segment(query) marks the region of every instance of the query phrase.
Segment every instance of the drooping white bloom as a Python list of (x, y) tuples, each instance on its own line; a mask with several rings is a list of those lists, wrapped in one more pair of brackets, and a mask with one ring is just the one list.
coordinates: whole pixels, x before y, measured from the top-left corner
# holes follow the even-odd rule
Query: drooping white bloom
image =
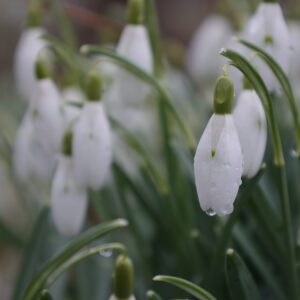
[[(250, 20), (245, 31), (245, 38), (251, 42), (262, 48), (276, 60), (287, 74), (289, 69), (291, 42), (289, 36), (289, 32), (280, 5), (277, 3), (261, 3), (258, 8), (254, 16)], [(277, 90), (279, 86), (275, 77), (269, 69), (269, 67), (260, 59), (256, 57), (255, 61), (258, 71), (268, 86), (272, 90)]]
[(14, 71), (17, 87), (20, 93), (25, 100), (29, 101), (31, 98), (37, 87), (37, 80), (35, 74), (35, 63), (39, 55), (48, 56), (47, 51), (45, 48), (47, 45), (46, 41), (42, 40), (41, 37), (45, 32), (43, 28), (37, 27), (29, 28), (23, 31), (23, 32), (16, 48), (14, 60)]
[(203, 133), (198, 145), (195, 156), (194, 163), (196, 186), (201, 208), (210, 215), (216, 214), (220, 216), (230, 214), (233, 210), (233, 204), (237, 194), (241, 182), (241, 178), (243, 170), (243, 160), (241, 148), (233, 118), (231, 114), (227, 114), (221, 115), (217, 114), (213, 114)]
[(111, 138), (111, 131), (102, 102), (96, 101), (98, 102), (87, 102), (84, 107), (80, 117), (74, 128), (73, 149), (74, 164), (75, 176), (78, 184), (82, 187), (91, 188), (95, 190), (100, 188), (106, 182), (112, 159)]
[(87, 193), (86, 189), (78, 187), (78, 186), (75, 180), (72, 157), (70, 156), (61, 155), (53, 180), (51, 194), (51, 209), (54, 223), (61, 234), (72, 236), (79, 233), (83, 225), (85, 218), (87, 206)]
[(225, 17), (214, 15), (207, 18), (196, 31), (193, 37), (187, 53), (186, 63), (189, 73), (196, 82), (202, 82), (214, 80), (220, 73), (225, 60), (219, 55), (219, 52), (222, 47), (225, 47), (230, 39), (234, 34), (233, 30), (230, 23)]
[(33, 116), (33, 124), (36, 137), (47, 151), (51, 153), (55, 153), (59, 152), (61, 145), (64, 129), (63, 111), (62, 104), (61, 96), (57, 88), (52, 80), (48, 78), (46, 78), (38, 81), (37, 89), (32, 98), (30, 105), (30, 110)]
[(244, 166), (243, 175), (250, 178), (256, 175), (260, 168), (263, 160), (267, 139), (267, 126), (265, 114), (260, 99), (254, 90), (244, 90), (239, 97), (236, 107), (233, 114), (236, 127), (238, 132), (239, 138), (241, 144), (244, 161)]
[[(148, 35), (146, 27), (141, 24), (127, 24), (125, 27), (121, 35), (116, 51), (119, 54), (148, 73), (153, 73), (153, 59)], [(145, 98), (146, 98), (150, 91), (149, 86), (139, 79), (124, 70), (118, 69), (115, 75), (115, 84), (111, 87), (119, 91), (119, 96), (115, 100), (124, 105), (144, 105)]]
[(53, 173), (55, 166), (55, 159), (54, 155), (50, 153), (42, 146), (35, 133), (33, 122), (33, 117), (31, 112), (29, 110), (24, 117), (18, 131), (16, 138), (14, 149), (13, 157), (14, 169), (17, 177), (21, 182), (26, 183), (32, 182), (37, 180), (41, 182), (47, 182), (51, 177)]

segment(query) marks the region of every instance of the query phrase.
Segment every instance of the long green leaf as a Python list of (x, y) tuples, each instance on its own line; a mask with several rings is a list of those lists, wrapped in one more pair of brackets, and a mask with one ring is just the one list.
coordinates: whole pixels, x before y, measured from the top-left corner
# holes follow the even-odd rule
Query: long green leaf
[(86, 246), (96, 240), (114, 230), (127, 226), (127, 221), (123, 219), (118, 219), (113, 221), (101, 224), (89, 230), (74, 240), (58, 254), (45, 265), (42, 269), (35, 277), (27, 289), (24, 296), (23, 300), (31, 300), (36, 298), (39, 294), (43, 288), (49, 277), (62, 265), (69, 259), (79, 251)]
[(226, 261), (225, 265), (227, 286), (232, 300), (242, 300), (240, 299), (249, 300), (257, 300), (261, 299), (258, 289), (255, 283), (251, 274), (246, 265), (240, 256), (232, 249), (228, 249), (226, 253)]
[(195, 297), (200, 300), (216, 300), (216, 298), (208, 292), (202, 288), (194, 284), (189, 281), (176, 277), (160, 275), (156, 276), (155, 276), (153, 280), (165, 282), (176, 286), (181, 289), (187, 292)]
[(277, 62), (267, 53), (262, 49), (251, 43), (240, 38), (239, 42), (249, 48), (255, 51), (269, 66), (281, 85), (281, 86), (287, 97), (291, 111), (293, 119), (296, 138), (297, 151), (298, 157), (300, 154), (300, 123), (298, 106), (294, 96), (293, 90), (289, 80), (287, 76), (283, 70)]
[(231, 60), (230, 64), (240, 70), (244, 75), (250, 82), (254, 88), (256, 92), (260, 98), (264, 107), (267, 118), (270, 131), (274, 154), (274, 164), (277, 166), (282, 166), (285, 164), (284, 159), (281, 140), (278, 127), (275, 116), (273, 106), (272, 100), (269, 93), (267, 88), (263, 80), (253, 66), (249, 63), (247, 59), (242, 56), (238, 53), (234, 51), (226, 49), (222, 49), (220, 54), (227, 58)]

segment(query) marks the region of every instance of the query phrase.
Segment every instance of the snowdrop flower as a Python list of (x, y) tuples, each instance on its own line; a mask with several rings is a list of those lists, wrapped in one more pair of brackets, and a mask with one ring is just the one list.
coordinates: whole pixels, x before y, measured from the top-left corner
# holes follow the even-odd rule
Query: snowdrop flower
[(243, 160), (241, 147), (231, 111), (231, 107), (234, 94), (233, 82), (227, 76), (223, 76), (218, 79), (215, 89), (214, 100), (214, 113), (210, 119), (206, 127), (198, 144), (194, 160), (194, 167), (196, 186), (201, 207), (207, 214), (212, 215), (216, 214), (220, 216), (230, 214), (233, 210), (233, 204), (240, 186), (243, 169)]
[(46, 41), (42, 40), (41, 37), (46, 32), (41, 26), (41, 21), (38, 16), (39, 12), (35, 11), (35, 6), (30, 12), (29, 19), (30, 17), (29, 27), (24, 30), (17, 45), (15, 53), (14, 62), (14, 73), (18, 90), (25, 100), (29, 101), (32, 97), (32, 95), (35, 91), (37, 87), (37, 80), (35, 76), (35, 63), (39, 55), (43, 55), (44, 59), (48, 57), (47, 51), (45, 48), (47, 45)]
[(65, 136), (64, 143), (64, 153), (60, 155), (57, 168), (53, 179), (51, 193), (51, 208), (53, 221), (59, 232), (64, 235), (73, 236), (79, 233), (85, 220), (87, 205), (87, 193), (86, 189), (78, 187), (74, 174), (74, 168), (72, 156), (72, 150), (71, 146), (72, 142), (72, 135), (69, 131)]
[(187, 69), (195, 82), (204, 82), (214, 80), (218, 75), (222, 69), (222, 65), (224, 64), (224, 59), (220, 58), (219, 52), (222, 47), (225, 47), (230, 39), (234, 34), (231, 24), (225, 17), (214, 15), (207, 18), (196, 31), (193, 37), (188, 50), (186, 61)]
[(33, 122), (33, 117), (30, 111), (25, 115), (19, 128), (17, 134), (14, 148), (13, 159), (14, 170), (19, 181), (23, 183), (29, 183), (33, 181), (48, 182), (52, 176), (55, 166), (55, 157), (45, 150), (40, 143), (35, 134)]
[[(245, 38), (251, 42), (262, 48), (275, 59), (286, 73), (288, 73), (289, 69), (290, 52), (291, 46), (288, 28), (285, 22), (281, 7), (276, 1), (266, 1), (260, 4), (255, 14), (251, 19), (245, 30)], [(278, 90), (279, 86), (275, 77), (269, 68), (261, 59), (257, 58), (255, 62), (259, 72), (266, 83), (271, 90)]]
[(48, 153), (56, 153), (59, 151), (62, 140), (64, 129), (64, 125), (61, 95), (53, 81), (49, 77), (49, 75), (45, 61), (40, 58), (36, 63), (36, 69), (38, 81), (37, 85), (37, 89), (32, 98), (30, 105), (30, 109), (33, 116), (33, 123), (36, 136)]
[(135, 300), (135, 298), (132, 294), (133, 288), (134, 274), (134, 270), (132, 261), (127, 255), (123, 254), (121, 254), (117, 259), (114, 272), (114, 294), (108, 299), (111, 300)]
[(112, 159), (111, 138), (111, 132), (104, 108), (103, 104), (100, 100), (101, 94), (101, 88), (99, 75), (95, 72), (92, 71), (89, 76), (87, 83), (87, 96), (88, 100), (84, 105), (82, 112), (78, 121), (74, 127), (74, 135), (73, 144), (74, 162), (75, 178), (79, 186), (96, 190), (102, 187), (107, 179)]
[(260, 168), (263, 160), (267, 139), (267, 126), (266, 119), (263, 107), (259, 98), (255, 91), (252, 89), (245, 89), (240, 95), (235, 109), (233, 113), (235, 124), (238, 132), (239, 138), (241, 144), (244, 161), (244, 166), (243, 175), (250, 178), (256, 175)]
[[(129, 24), (126, 25), (122, 33), (118, 44), (116, 50), (117, 53), (122, 56), (148, 73), (153, 73), (153, 60), (151, 48), (147, 31), (147, 29), (143, 24), (144, 4), (142, 0), (129, 0), (128, 19)], [(147, 84), (146, 84), (139, 79), (125, 71), (126, 70), (117, 69), (114, 87), (112, 88), (119, 91), (119, 96), (115, 100), (119, 100), (118, 104), (122, 103), (126, 105), (144, 105), (144, 101), (149, 93), (150, 90)]]

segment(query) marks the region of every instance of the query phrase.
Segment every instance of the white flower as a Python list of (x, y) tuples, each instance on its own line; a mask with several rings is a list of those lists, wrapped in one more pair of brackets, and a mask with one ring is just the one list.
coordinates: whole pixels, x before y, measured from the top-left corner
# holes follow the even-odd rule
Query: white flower
[(112, 159), (111, 138), (111, 131), (104, 109), (102, 102), (97, 101), (95, 102), (87, 102), (84, 107), (80, 117), (74, 128), (73, 148), (74, 166), (76, 179), (79, 185), (87, 188), (91, 188), (95, 190), (101, 188), (107, 179)]
[(37, 138), (35, 134), (31, 112), (27, 112), (23, 119), (18, 131), (16, 138), (14, 149), (13, 158), (14, 167), (16, 175), (19, 180), (24, 183), (29, 183), (37, 180), (43, 182), (47, 182), (51, 177), (53, 173), (55, 166), (55, 157), (44, 149)]
[(25, 100), (29, 101), (30, 100), (37, 87), (37, 80), (35, 74), (35, 63), (39, 55), (48, 56), (47, 52), (45, 48), (48, 44), (40, 38), (45, 32), (42, 28), (38, 27), (33, 28), (29, 28), (23, 31), (15, 51), (14, 64), (14, 72), (18, 90)]
[[(136, 25), (132, 24), (125, 25), (125, 27), (121, 35), (116, 51), (120, 55), (139, 67), (149, 74), (153, 72), (153, 59), (150, 44), (146, 27), (140, 24)], [(141, 80), (130, 74), (126, 70), (117, 69), (115, 76), (115, 83), (111, 88), (118, 90), (119, 95), (116, 99), (118, 104), (129, 105), (144, 105), (144, 102), (150, 90), (149, 86)]]
[(37, 138), (46, 150), (50, 152), (55, 153), (59, 152), (61, 145), (63, 135), (64, 131), (64, 123), (63, 116), (62, 103), (61, 96), (57, 88), (51, 79), (46, 78), (38, 81), (37, 89), (35, 93), (32, 98), (30, 105), (30, 110), (33, 116), (33, 120), (34, 130)]
[[(286, 73), (288, 73), (289, 67), (291, 42), (290, 41), (288, 28), (285, 22), (283, 14), (280, 5), (277, 3), (261, 3), (258, 8), (254, 16), (250, 20), (246, 28), (244, 38), (262, 48), (275, 59)], [(256, 57), (255, 61), (258, 71), (268, 86), (272, 90), (278, 90), (279, 86), (275, 77), (267, 65), (260, 59)]]
[(233, 203), (236, 197), (240, 185), (243, 168), (243, 160), (241, 148), (233, 118), (231, 114), (220, 115), (214, 113), (204, 131), (197, 148), (195, 156), (194, 163), (196, 186), (201, 208), (210, 215), (216, 214), (220, 216), (230, 214), (233, 210)]
[(73, 236), (79, 233), (83, 225), (85, 218), (87, 206), (87, 191), (77, 186), (74, 176), (73, 164), (72, 157), (62, 155), (59, 160), (56, 172), (53, 180), (51, 194), (51, 209), (54, 223), (61, 234)]
[(260, 168), (263, 160), (267, 139), (267, 125), (264, 110), (260, 100), (258, 96), (254, 90), (244, 90), (239, 97), (237, 104), (233, 114), (236, 127), (238, 132), (239, 138), (241, 144), (244, 161), (244, 166), (243, 175), (250, 178), (256, 175)]
[(186, 63), (189, 73), (196, 82), (200, 82), (214, 80), (218, 75), (222, 69), (225, 60), (219, 54), (220, 49), (226, 46), (231, 37), (234, 33), (229, 21), (225, 17), (214, 15), (207, 18), (199, 27), (196, 31), (193, 37), (187, 53)]

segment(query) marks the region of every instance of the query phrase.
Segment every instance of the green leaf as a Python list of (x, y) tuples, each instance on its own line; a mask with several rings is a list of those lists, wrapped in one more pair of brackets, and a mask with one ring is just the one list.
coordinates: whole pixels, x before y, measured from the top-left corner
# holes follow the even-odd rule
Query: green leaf
[(45, 265), (39, 273), (35, 277), (31, 282), (26, 291), (23, 300), (31, 300), (36, 298), (44, 287), (49, 277), (69, 259), (79, 251), (86, 246), (94, 241), (107, 234), (114, 230), (127, 226), (127, 221), (123, 219), (118, 219), (113, 221), (104, 223), (94, 227), (75, 239), (59, 253)]
[(287, 76), (283, 70), (277, 62), (267, 53), (262, 49), (253, 44), (246, 41), (240, 38), (239, 42), (245, 46), (255, 51), (257, 55), (261, 57), (268, 65), (280, 83), (283, 90), (287, 97), (291, 111), (293, 119), (296, 138), (297, 151), (298, 157), (300, 154), (300, 127), (299, 112), (296, 100), (295, 99), (292, 87)]
[(152, 280), (165, 282), (176, 286), (177, 287), (187, 292), (195, 297), (200, 300), (216, 300), (216, 298), (208, 292), (202, 288), (194, 284), (189, 281), (176, 277), (160, 275), (158, 275)]
[(268, 123), (270, 130), (274, 154), (274, 164), (277, 166), (282, 166), (285, 164), (284, 159), (281, 140), (279, 131), (273, 107), (273, 103), (267, 88), (262, 78), (254, 68), (249, 62), (249, 61), (238, 53), (234, 51), (226, 49), (222, 49), (220, 54), (227, 58), (231, 60), (230, 64), (240, 70), (244, 75), (250, 82), (254, 88), (257, 94), (260, 98), (262, 102), (266, 115)]
[(159, 81), (154, 77), (143, 70), (128, 60), (109, 50), (103, 48), (90, 45), (83, 45), (81, 48), (81, 53), (88, 55), (101, 55), (109, 58), (116, 63), (125, 69), (138, 78), (144, 81), (153, 87), (157, 91), (160, 96), (160, 100), (163, 101), (173, 116), (179, 127), (182, 131), (186, 140), (188, 147), (193, 151), (196, 145), (195, 140), (190, 130), (179, 114), (174, 107), (170, 99), (170, 95)]
[(253, 300), (253, 299), (257, 300), (261, 299), (259, 292), (250, 272), (249, 271), (246, 265), (240, 256), (232, 249), (228, 249), (226, 253), (226, 261), (225, 265), (227, 286), (230, 294), (231, 300), (238, 300), (242, 299), (247, 300)]
[(149, 291), (148, 291), (146, 295), (147, 299), (148, 300), (162, 300), (162, 299), (158, 294), (151, 290)]

